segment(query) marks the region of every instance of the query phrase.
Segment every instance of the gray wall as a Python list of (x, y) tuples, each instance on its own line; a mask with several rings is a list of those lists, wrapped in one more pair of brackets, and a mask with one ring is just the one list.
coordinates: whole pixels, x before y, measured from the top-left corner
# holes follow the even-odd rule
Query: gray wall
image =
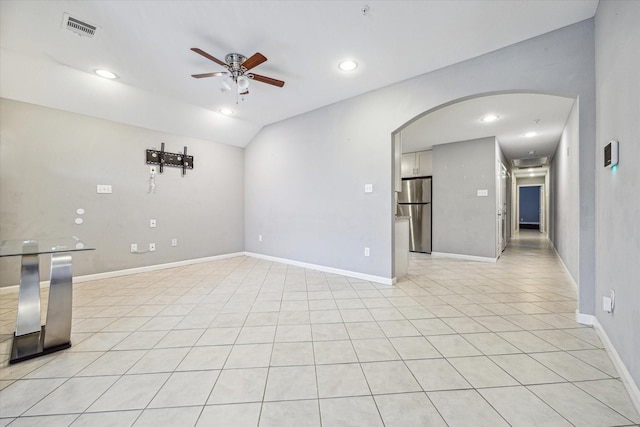
[[(496, 146), (494, 137), (433, 146), (433, 208), (433, 251), (436, 252), (494, 258), (496, 253)], [(488, 190), (488, 197), (478, 197), (476, 192), (481, 189)]]
[[(596, 189), (596, 295), (597, 317), (635, 381), (636, 385), (640, 385), (640, 281), (640, 176), (638, 165), (640, 157), (640, 82), (638, 78), (640, 74), (640, 3), (633, 1), (600, 1), (596, 17), (596, 78), (597, 100)], [(612, 138), (620, 141), (620, 164), (615, 171), (603, 167), (603, 147)], [(600, 310), (600, 301), (613, 288), (616, 293), (616, 306), (613, 315)]]
[[(581, 105), (579, 121), (581, 162), (580, 193), (593, 196), (594, 188), (593, 150), (595, 133), (593, 20), (588, 20), (461, 63), (413, 78), (264, 128), (246, 149), (245, 247), (248, 251), (391, 278), (392, 274), (392, 229), (393, 225), (392, 164), (392, 133), (409, 121), (443, 104), (483, 93), (532, 91), (576, 98), (580, 95)], [(580, 219), (580, 233), (593, 236), (594, 222), (593, 200), (586, 196)], [(593, 269), (594, 242), (585, 237), (580, 268)], [(593, 303), (593, 271), (582, 276), (583, 295)], [(374, 183), (374, 193), (365, 195), (362, 188), (365, 183)], [(362, 257), (364, 246), (371, 246), (371, 258)], [(256, 240), (259, 233), (264, 235), (263, 243)]]
[[(96, 247), (96, 251), (74, 255), (74, 275), (91, 274), (237, 252), (244, 250), (243, 205), (243, 149), (207, 141), (173, 135), (6, 99), (0, 99), (0, 239), (17, 239), (75, 235)], [(179, 168), (168, 168), (156, 177), (156, 192), (149, 194), (149, 167), (145, 163), (145, 149), (160, 148), (160, 142), (165, 142), (167, 151), (180, 153), (185, 145), (194, 157), (195, 168), (182, 177)], [(0, 266), (0, 282), (2, 286), (18, 284), (20, 258), (2, 258)], [(156, 253), (130, 254), (130, 243), (137, 243), (140, 251), (146, 249), (151, 241), (156, 243)], [(96, 194), (96, 184), (112, 184), (113, 194)], [(48, 260), (41, 256), (41, 279), (48, 278)], [(83, 225), (74, 224), (78, 207), (85, 210)], [(152, 218), (157, 220), (157, 228), (151, 229), (148, 222)], [(170, 247), (172, 237), (178, 239), (178, 247)]]
[[(581, 139), (578, 131), (579, 113), (579, 100), (573, 106), (564, 128), (550, 168), (551, 176), (550, 237), (557, 251), (575, 282), (580, 284), (580, 263), (579, 252), (581, 235), (579, 230), (580, 224), (580, 197), (579, 154)], [(589, 305), (594, 303), (581, 297), (579, 310), (583, 313), (589, 313)], [(521, 185), (521, 179), (516, 182)]]
[[(391, 277), (392, 158), (391, 130), (387, 127), (385, 110), (369, 107), (366, 98), (360, 97), (272, 125), (264, 129), (246, 149), (245, 160), (246, 172), (246, 198), (245, 245), (246, 251), (387, 278)], [(373, 184), (373, 193), (364, 193), (364, 184)], [(370, 247), (370, 257), (364, 257), (364, 247)], [(258, 242), (258, 234), (263, 236), (262, 242)]]

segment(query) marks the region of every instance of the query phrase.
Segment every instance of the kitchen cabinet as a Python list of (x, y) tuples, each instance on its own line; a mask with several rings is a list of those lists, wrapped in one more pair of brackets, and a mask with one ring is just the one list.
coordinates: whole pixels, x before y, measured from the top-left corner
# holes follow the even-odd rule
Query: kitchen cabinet
[(402, 154), (401, 165), (401, 174), (402, 178), (432, 176), (432, 150), (427, 151), (424, 151)]

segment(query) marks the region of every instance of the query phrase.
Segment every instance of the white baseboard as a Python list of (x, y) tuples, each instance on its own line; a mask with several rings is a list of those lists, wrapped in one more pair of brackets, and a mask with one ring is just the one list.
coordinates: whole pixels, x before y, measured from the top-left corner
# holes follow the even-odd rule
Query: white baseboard
[(576, 309), (575, 314), (576, 312), (576, 321), (581, 324), (589, 326), (593, 326), (597, 320), (595, 316), (581, 313)]
[[(78, 276), (73, 276), (73, 282), (78, 283), (111, 278), (134, 274), (154, 271), (171, 268), (207, 262), (235, 257), (244, 256), (245, 252), (232, 253), (200, 258), (147, 266), (133, 268), (86, 275)], [(4, 287), (0, 288), (0, 295), (5, 293), (18, 292), (19, 285)], [(40, 287), (45, 288), (49, 287), (49, 281), (40, 281)]]
[(393, 285), (396, 278), (388, 278), (361, 273), (324, 266), (276, 257), (250, 252), (245, 252), (246, 256), (262, 259), (305, 268), (346, 276), (382, 284), (387, 285)]
[(627, 368), (614, 347), (604, 329), (595, 316), (582, 314), (576, 311), (576, 319), (581, 323), (592, 326), (600, 338), (615, 368), (619, 375), (621, 380), (625, 387), (636, 410), (640, 413), (640, 390)]
[(237, 257), (246, 255), (244, 252), (236, 252), (238, 253), (233, 253), (207, 257), (160, 264), (147, 266), (115, 271), (94, 274), (74, 277), (73, 280), (76, 283), (116, 277), (147, 272), (190, 265), (207, 262)]
[(437, 252), (431, 252), (431, 256), (435, 257), (444, 258), (450, 258), (466, 260), (472, 261), (487, 262), (496, 263), (498, 259), (497, 257), (493, 258), (489, 257), (485, 257), (469, 255)]

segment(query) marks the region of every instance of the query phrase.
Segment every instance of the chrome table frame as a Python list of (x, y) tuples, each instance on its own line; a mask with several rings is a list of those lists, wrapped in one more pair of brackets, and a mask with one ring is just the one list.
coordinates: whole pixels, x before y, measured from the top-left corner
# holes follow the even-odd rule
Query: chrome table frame
[[(15, 363), (71, 347), (72, 299), (72, 261), (71, 252), (89, 250), (94, 248), (85, 248), (83, 244), (69, 246), (65, 245), (50, 246), (43, 242), (39, 246), (37, 241), (22, 241), (20, 245), (15, 242), (3, 242), (0, 248), (0, 256), (21, 256), (21, 270), (16, 325), (9, 364)], [(51, 266), (49, 294), (46, 321), (45, 325), (40, 325), (41, 318), (39, 260), (39, 254), (51, 253)], [(38, 247), (43, 245), (46, 249), (42, 250)]]

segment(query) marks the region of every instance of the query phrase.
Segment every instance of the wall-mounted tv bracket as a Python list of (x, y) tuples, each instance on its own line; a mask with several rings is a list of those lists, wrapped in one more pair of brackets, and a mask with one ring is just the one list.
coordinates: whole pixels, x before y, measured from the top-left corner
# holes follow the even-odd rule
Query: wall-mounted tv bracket
[(173, 153), (165, 152), (165, 143), (161, 143), (161, 150), (146, 149), (146, 164), (159, 164), (159, 173), (163, 173), (163, 166), (182, 167), (182, 176), (186, 175), (186, 169), (193, 169), (193, 156), (187, 156), (187, 146), (184, 147), (184, 153)]

